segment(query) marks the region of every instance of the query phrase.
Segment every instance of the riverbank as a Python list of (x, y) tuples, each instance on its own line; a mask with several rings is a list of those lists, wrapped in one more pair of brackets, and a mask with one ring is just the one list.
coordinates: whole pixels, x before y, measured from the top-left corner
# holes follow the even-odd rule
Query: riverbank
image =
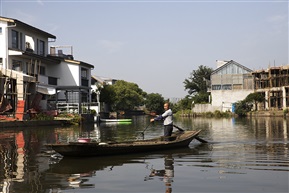
[[(71, 125), (72, 123), (71, 118), (66, 118), (61, 117), (57, 118), (54, 118), (57, 120), (30, 120), (20, 121), (16, 120), (12, 121), (0, 121), (0, 129), (10, 128), (17, 127), (28, 127), (49, 126), (60, 126)], [(218, 112), (197, 113), (193, 113), (186, 111), (187, 112), (178, 113), (177, 116), (184, 117), (198, 117), (217, 118), (232, 117), (237, 116), (233, 113), (229, 112), (222, 112), (216, 111)], [(289, 117), (289, 113), (285, 112), (282, 110), (277, 110), (273, 111), (253, 111), (248, 113), (248, 117)], [(93, 122), (92, 116), (82, 116), (82, 121), (80, 122)]]
[(73, 125), (78, 124), (78, 125), (86, 123), (93, 123), (94, 121), (94, 115), (92, 114), (80, 114), (82, 115), (76, 114), (62, 114), (61, 116), (53, 117), (42, 114), (38, 114), (38, 115), (33, 118), (35, 119), (29, 120), (18, 120), (14, 118), (10, 118), (2, 119), (0, 121), (0, 130), (1, 128), (22, 127), (28, 127), (49, 126), (58, 126)]
[(287, 118), (288, 114), (289, 113), (286, 113), (282, 110), (272, 110), (268, 111), (253, 111), (248, 113), (248, 116), (255, 117), (282, 117), (286, 116)]
[[(212, 118), (212, 117), (216, 118), (227, 117), (236, 117), (238, 116), (234, 113), (230, 112), (222, 112), (218, 111), (212, 112), (196, 113), (192, 113), (192, 111), (188, 110), (184, 111), (182, 111), (177, 113), (176, 115), (182, 117), (203, 117)], [(288, 116), (289, 118), (289, 112), (282, 110), (272, 110), (268, 111), (252, 111), (248, 113), (247, 112), (247, 117), (286, 117)]]
[(68, 121), (70, 120), (31, 120), (27, 121), (0, 121), (0, 129), (4, 129), (14, 127), (31, 127), (48, 126), (59, 126), (70, 125), (72, 124)]

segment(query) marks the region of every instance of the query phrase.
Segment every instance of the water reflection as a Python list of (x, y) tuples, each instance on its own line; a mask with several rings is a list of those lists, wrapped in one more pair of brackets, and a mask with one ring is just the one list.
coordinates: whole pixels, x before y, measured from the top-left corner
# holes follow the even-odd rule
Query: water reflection
[[(145, 181), (154, 180), (154, 177), (160, 177), (162, 180), (166, 188), (166, 192), (172, 192), (172, 186), (174, 174), (174, 157), (179, 159), (198, 154), (198, 152), (196, 149), (188, 148), (183, 148), (175, 150), (155, 152), (153, 153), (143, 153), (132, 155), (114, 156), (102, 157), (74, 158), (64, 157), (57, 162), (58, 163), (51, 164), (49, 169), (45, 173), (45, 181), (54, 187), (54, 191), (60, 189), (81, 188), (91, 188), (97, 185), (90, 181), (92, 176), (96, 176), (99, 171), (105, 170), (112, 171), (116, 167), (123, 166), (129, 164), (138, 164), (143, 165), (150, 170), (149, 175), (145, 173), (143, 174), (145, 177)], [(164, 169), (154, 169), (152, 165), (150, 169), (149, 163), (150, 163), (157, 159), (164, 159)]]
[[(56, 192), (64, 189), (79, 188), (97, 188), (94, 179), (100, 171), (105, 170), (114, 171), (115, 167), (126, 168), (134, 164), (147, 165), (148, 161), (157, 160), (163, 163), (157, 167), (152, 167), (148, 170), (142, 172), (142, 176), (145, 176), (146, 183), (161, 180), (162, 185), (169, 191), (173, 192), (177, 180), (186, 173), (177, 174), (176, 168), (180, 165), (189, 169), (201, 168), (201, 172), (217, 169), (219, 178), (234, 174), (249, 175), (251, 171), (272, 171), (271, 175), (282, 176), (285, 172), (288, 177), (279, 181), (279, 188), (288, 189), (288, 185), (280, 182), (288, 180), (289, 162), (288, 128), (289, 120), (281, 118), (233, 119), (179, 119), (174, 123), (187, 130), (203, 129), (200, 136), (211, 143), (204, 146), (194, 140), (189, 151), (179, 152), (162, 152), (151, 154), (142, 154), (135, 156), (123, 156), (104, 158), (91, 158), (75, 160), (67, 159), (61, 159), (44, 147), (44, 144), (74, 141), (81, 137), (88, 137), (98, 141), (115, 140), (117, 141), (135, 139), (148, 123), (146, 118), (137, 117), (130, 125), (88, 125), (68, 127), (19, 128), (7, 129), (1, 129), (0, 134), (0, 192), (29, 192), (33, 193), (44, 192)], [(162, 135), (162, 126), (155, 125), (146, 130), (146, 138)], [(166, 169), (170, 169), (172, 173), (165, 173)], [(131, 183), (122, 179), (121, 183)], [(256, 178), (262, 179), (262, 174)], [(151, 173), (155, 169), (155, 174)], [(266, 183), (270, 183), (269, 179)]]
[[(5, 129), (1, 131), (0, 140), (0, 159), (1, 157), (0, 171), (1, 177), (0, 175), (1, 188), (3, 192), (21, 192), (20, 189), (34, 189), (38, 186), (41, 185), (39, 179), (39, 171), (48, 167), (48, 161), (45, 165), (45, 160), (41, 157), (37, 157), (41, 151), (42, 143), (44, 139), (43, 133), (32, 129), (26, 128), (25, 130), (15, 129)], [(28, 181), (33, 185), (31, 186), (25, 187)], [(41, 165), (38, 163), (43, 163)]]
[(160, 177), (161, 181), (163, 181), (165, 185), (165, 192), (167, 193), (171, 193), (172, 191), (172, 186), (174, 174), (174, 159), (172, 155), (173, 154), (166, 154), (164, 160), (164, 169), (152, 169), (150, 174), (149, 177), (156, 177), (154, 176)]

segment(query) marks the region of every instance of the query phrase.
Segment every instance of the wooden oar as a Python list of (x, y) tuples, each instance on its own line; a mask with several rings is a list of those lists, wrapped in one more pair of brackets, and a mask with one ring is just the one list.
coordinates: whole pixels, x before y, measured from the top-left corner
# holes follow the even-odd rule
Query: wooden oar
[(209, 142), (205, 140), (200, 138), (201, 137), (196, 136), (195, 139), (197, 139), (199, 141), (203, 143), (207, 143)]
[(144, 133), (151, 123), (151, 121), (141, 133), (143, 137), (144, 140)]
[(180, 131), (183, 132), (186, 130), (184, 130), (179, 127), (175, 125), (172, 125)]
[[(201, 137), (195, 136), (195, 140), (196, 139), (201, 142), (203, 143), (207, 143), (209, 142), (205, 140), (200, 138)], [(183, 132), (186, 130), (184, 130), (179, 127), (175, 125), (172, 125), (180, 131)]]

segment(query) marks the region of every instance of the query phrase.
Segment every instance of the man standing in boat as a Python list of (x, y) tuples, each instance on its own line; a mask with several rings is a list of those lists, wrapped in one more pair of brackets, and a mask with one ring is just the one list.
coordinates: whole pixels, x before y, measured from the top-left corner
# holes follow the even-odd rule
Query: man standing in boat
[(169, 138), (172, 134), (173, 128), (173, 113), (171, 109), (169, 107), (169, 102), (167, 102), (164, 104), (164, 108), (165, 112), (163, 114), (151, 119), (150, 122), (159, 121), (163, 120), (164, 130), (164, 136), (166, 141), (170, 141), (169, 140), (168, 136)]

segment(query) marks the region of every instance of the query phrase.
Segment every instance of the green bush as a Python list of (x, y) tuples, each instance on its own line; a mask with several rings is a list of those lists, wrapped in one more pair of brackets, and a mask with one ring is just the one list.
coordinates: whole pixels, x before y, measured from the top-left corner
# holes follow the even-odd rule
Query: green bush
[(42, 112), (37, 114), (36, 114), (34, 118), (32, 119), (35, 120), (52, 120), (55, 118), (51, 115), (47, 115), (49, 114), (43, 113)]
[(288, 108), (285, 108), (283, 111), (284, 117), (287, 113), (288, 114), (289, 111)]

